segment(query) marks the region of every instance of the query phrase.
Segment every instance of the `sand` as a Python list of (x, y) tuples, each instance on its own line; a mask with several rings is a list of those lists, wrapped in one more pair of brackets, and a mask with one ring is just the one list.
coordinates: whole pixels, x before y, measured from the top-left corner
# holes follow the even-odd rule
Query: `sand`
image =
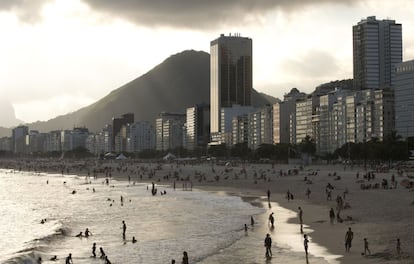
[[(208, 163), (187, 165), (148, 163), (139, 163), (135, 161), (62, 161), (49, 160), (25, 162), (0, 160), (0, 167), (35, 171), (76, 174), (93, 176), (93, 167), (102, 169), (96, 174), (100, 178), (110, 176), (119, 179), (135, 181), (154, 182), (173, 185), (174, 180), (177, 188), (182, 188), (184, 181), (188, 179), (187, 188), (191, 187), (208, 191), (225, 192), (246, 197), (259, 197), (267, 201), (267, 190), (271, 192), (270, 199), (285, 208), (298, 212), (299, 205), (303, 210), (303, 223), (314, 231), (309, 234), (311, 238), (310, 253), (312, 255), (312, 241), (326, 248), (334, 255), (341, 255), (339, 263), (414, 263), (414, 204), (414, 191), (399, 184), (403, 180), (414, 180), (407, 177), (407, 171), (400, 175), (394, 170), (380, 172), (375, 169), (375, 179), (369, 181), (362, 176), (373, 169), (365, 170), (365, 167), (336, 165), (312, 165), (302, 169), (298, 166), (274, 164), (247, 164), (213, 165)], [(336, 199), (339, 194), (350, 207), (341, 211), (342, 224), (335, 221), (331, 225), (329, 217), (329, 209), (337, 207)], [(354, 231), (354, 238), (350, 252), (345, 252), (344, 241), (345, 234), (349, 227)], [(398, 183), (396, 188), (382, 189), (381, 183), (384, 178), (390, 183), (393, 175)], [(365, 237), (369, 242), (370, 256), (363, 256), (364, 246), (363, 241)], [(329, 182), (332, 186), (332, 200), (327, 202), (326, 187)], [(377, 182), (380, 188), (361, 190), (362, 182), (374, 186)], [(396, 254), (397, 238), (401, 239), (401, 255)], [(295, 198), (288, 201), (285, 194), (289, 190)], [(295, 217), (289, 220), (293, 223), (299, 223), (299, 218)], [(305, 195), (308, 188), (312, 191), (309, 198)], [(344, 190), (348, 192), (344, 199)], [(359, 172), (359, 179), (355, 178)], [(298, 174), (293, 173), (294, 168)], [(141, 170), (145, 167), (146, 171)]]

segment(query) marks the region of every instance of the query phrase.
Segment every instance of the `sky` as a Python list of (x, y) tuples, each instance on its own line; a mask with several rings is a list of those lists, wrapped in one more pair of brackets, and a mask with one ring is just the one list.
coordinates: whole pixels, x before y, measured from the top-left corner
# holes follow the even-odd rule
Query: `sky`
[(414, 0), (262, 0), (258, 1), (246, 0), (68, 0), (0, 0), (0, 113), (14, 113), (15, 117), (25, 122), (44, 121), (60, 115), (75, 111), (100, 99), (115, 89), (147, 72), (171, 55), (190, 49), (210, 52), (210, 42), (221, 34), (238, 33), (253, 40), (253, 86), (257, 90), (282, 99), (293, 87), (310, 94), (318, 84), (335, 80), (352, 78), (352, 26), (368, 16), (375, 16), (379, 19), (393, 19), (402, 24), (403, 34), (403, 61), (414, 59)]

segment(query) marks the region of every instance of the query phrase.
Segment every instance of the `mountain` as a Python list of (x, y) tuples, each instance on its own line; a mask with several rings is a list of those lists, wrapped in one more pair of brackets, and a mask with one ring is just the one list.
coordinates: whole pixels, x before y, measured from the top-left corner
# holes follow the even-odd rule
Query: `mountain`
[(0, 126), (5, 127), (10, 127), (15, 126), (21, 123), (23, 123), (22, 121), (17, 119), (15, 115), (15, 111), (13, 105), (8, 100), (4, 98), (0, 98)]
[[(154, 121), (160, 112), (180, 112), (184, 113), (186, 108), (199, 103), (210, 103), (210, 54), (200, 51), (189, 50), (171, 56), (163, 62), (145, 74), (115, 90), (100, 100), (93, 104), (71, 113), (57, 117), (45, 122), (39, 122), (28, 124), (29, 128), (47, 132), (60, 129), (71, 129), (75, 126), (84, 126), (88, 128), (92, 131), (98, 131), (103, 128), (105, 124), (111, 123), (112, 118), (129, 112), (134, 113), (136, 121)], [(253, 89), (252, 96), (252, 104), (255, 106), (262, 106), (271, 103), (269, 99), (274, 97), (265, 97)]]

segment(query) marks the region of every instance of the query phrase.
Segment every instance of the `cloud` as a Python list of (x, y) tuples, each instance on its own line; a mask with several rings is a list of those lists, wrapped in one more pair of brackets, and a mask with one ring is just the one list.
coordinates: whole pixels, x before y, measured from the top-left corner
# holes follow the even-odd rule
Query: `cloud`
[(344, 0), (340, 1), (334, 0), (262, 0), (258, 1), (246, 0), (211, 0), (207, 1), (201, 0), (105, 0), (81, 0), (85, 3), (89, 5), (92, 9), (103, 12), (112, 17), (116, 17), (123, 18), (138, 24), (148, 26), (167, 26), (185, 28), (207, 28), (228, 23), (242, 23), (248, 21), (254, 21), (254, 17), (259, 17), (274, 9), (279, 9), (289, 11), (298, 8), (302, 8), (311, 5), (328, 3), (333, 4), (351, 4), (359, 0)]
[(52, 0), (28, 0), (30, 1), (24, 0), (0, 0), (0, 11), (10, 11), (14, 13), (21, 21), (28, 23), (34, 23), (40, 20), (41, 16), (41, 11), (43, 6)]
[(310, 78), (315, 79), (322, 78), (330, 76), (337, 76), (340, 69), (337, 63), (336, 58), (327, 52), (322, 51), (318, 50), (311, 50), (303, 55), (296, 58), (284, 61), (282, 65), (285, 71), (297, 76), (301, 76), (301, 78)]

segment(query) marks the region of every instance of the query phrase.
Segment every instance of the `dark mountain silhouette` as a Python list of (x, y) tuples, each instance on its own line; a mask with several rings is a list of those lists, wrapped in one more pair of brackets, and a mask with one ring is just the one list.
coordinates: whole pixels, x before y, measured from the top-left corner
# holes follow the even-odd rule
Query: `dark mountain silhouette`
[[(93, 104), (71, 113), (57, 117), (45, 122), (36, 122), (28, 125), (30, 129), (34, 129), (44, 132), (63, 129), (71, 129), (75, 126), (84, 126), (95, 132), (101, 130), (106, 124), (111, 123), (112, 118), (129, 112), (134, 113), (136, 121), (153, 121), (159, 113), (164, 111), (173, 112), (180, 112), (184, 113), (186, 108), (199, 103), (210, 103), (210, 54), (200, 51), (189, 50), (174, 55), (168, 58), (163, 62), (145, 74), (115, 90), (100, 100)], [(265, 97), (254, 90), (252, 94), (252, 104), (255, 106), (262, 106), (273, 102), (271, 97)]]

